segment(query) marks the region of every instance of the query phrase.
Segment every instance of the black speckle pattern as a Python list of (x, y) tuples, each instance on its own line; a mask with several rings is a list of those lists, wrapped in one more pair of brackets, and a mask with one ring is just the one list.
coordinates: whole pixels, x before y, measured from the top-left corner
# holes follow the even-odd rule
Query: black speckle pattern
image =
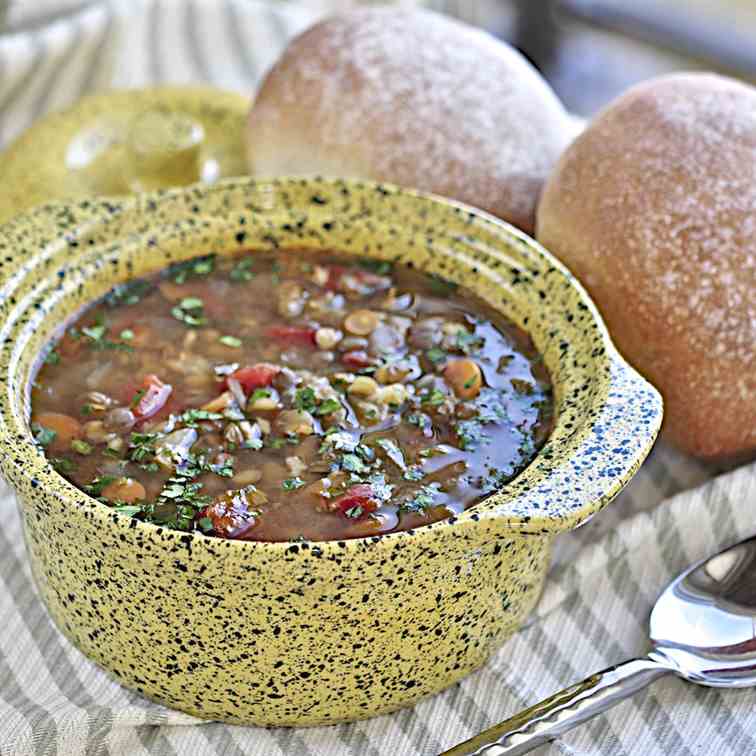
[[(0, 228), (0, 468), (18, 495), (32, 567), (43, 598), (60, 629), (79, 649), (127, 686), (163, 703), (204, 718), (263, 725), (312, 725), (353, 720), (391, 711), (445, 688), (480, 665), (520, 625), (537, 600), (547, 570), (552, 537), (582, 523), (608, 503), (629, 480), (653, 444), (662, 417), (660, 395), (618, 356), (592, 303), (571, 275), (538, 245), (512, 227), (463, 206), (386, 185), (318, 179), (257, 182), (242, 179), (108, 202), (45, 206)], [(158, 270), (171, 262), (207, 252), (232, 253), (240, 248), (264, 249), (289, 246), (332, 249), (408, 263), (466, 285), (531, 333), (549, 368), (556, 390), (557, 420), (553, 434), (534, 462), (502, 491), (456, 517), (407, 532), (341, 542), (286, 544), (229, 541), (167, 530), (119, 515), (74, 488), (50, 468), (28, 433), (28, 389), (41, 349), (59, 324), (121, 279)]]

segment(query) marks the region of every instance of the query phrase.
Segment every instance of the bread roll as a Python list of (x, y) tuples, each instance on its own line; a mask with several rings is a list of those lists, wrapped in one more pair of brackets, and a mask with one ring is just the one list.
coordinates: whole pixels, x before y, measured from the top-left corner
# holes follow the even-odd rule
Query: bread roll
[(374, 179), (430, 191), (476, 205), (532, 233), (537, 195), (551, 167), (576, 130), (573, 122), (543, 79), (517, 51), (483, 32), (428, 11), (375, 8), (347, 12), (322, 21), (293, 40), (264, 80), (249, 116), (249, 166), (254, 176), (319, 174)]
[(620, 350), (664, 395), (666, 406), (665, 432), (680, 448), (703, 458), (751, 457), (756, 451), (756, 89), (733, 80), (709, 74), (680, 74), (659, 78), (635, 87), (606, 108), (565, 152), (545, 187), (538, 209), (537, 237), (581, 279), (597, 303)]

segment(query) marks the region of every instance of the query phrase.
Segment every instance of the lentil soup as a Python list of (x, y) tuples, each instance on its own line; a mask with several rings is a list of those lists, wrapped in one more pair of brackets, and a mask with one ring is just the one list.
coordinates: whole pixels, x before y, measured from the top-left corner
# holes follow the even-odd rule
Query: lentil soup
[(510, 481), (532, 460), (551, 430), (553, 407), (549, 377), (528, 336), (479, 299), (440, 279), (390, 263), (297, 251), (247, 253), (230, 258), (208, 255), (174, 265), (157, 275), (116, 286), (105, 298), (88, 309), (49, 349), (32, 389), (32, 433), (56, 469), (78, 487), (119, 512), (170, 528), (228, 538), (269, 541), (346, 539), (409, 529), (457, 514)]

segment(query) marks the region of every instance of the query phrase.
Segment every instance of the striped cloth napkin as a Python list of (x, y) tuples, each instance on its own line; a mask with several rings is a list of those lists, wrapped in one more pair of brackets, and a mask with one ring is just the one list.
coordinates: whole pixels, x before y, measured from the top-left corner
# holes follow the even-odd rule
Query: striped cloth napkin
[[(578, 531), (558, 538), (551, 577), (537, 611), (482, 671), (413, 709), (361, 723), (317, 729), (272, 731), (202, 722), (151, 703), (117, 685), (69, 645), (55, 629), (34, 591), (12, 495), (0, 484), (0, 700), (0, 756), (103, 754), (154, 755), (241, 754), (434, 754), (593, 671), (644, 651), (647, 615), (659, 590), (688, 563), (756, 531), (751, 512), (756, 501), (756, 467), (743, 468), (710, 480), (716, 471), (673, 451), (661, 443), (620, 498)], [(5, 144), (44, 113), (73, 103), (80, 95), (112, 87), (204, 82), (250, 94), (288, 39), (330, 9), (350, 5), (349, 0), (292, 3), (251, 0), (11, 0), (5, 28), (0, 19), (0, 145)], [(699, 689), (668, 679), (556, 743), (541, 749), (540, 753), (668, 755), (756, 753), (756, 707), (751, 693)], [(473, 5), (452, 0), (428, 0), (432, 7), (475, 15)]]

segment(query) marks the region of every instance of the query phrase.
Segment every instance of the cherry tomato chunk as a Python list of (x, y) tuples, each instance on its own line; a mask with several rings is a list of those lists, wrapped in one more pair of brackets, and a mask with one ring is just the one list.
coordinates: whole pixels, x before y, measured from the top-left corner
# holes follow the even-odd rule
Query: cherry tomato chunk
[(281, 370), (279, 366), (268, 363), (258, 363), (251, 366), (246, 366), (238, 369), (225, 378), (221, 386), (221, 390), (224, 391), (228, 388), (228, 378), (232, 378), (240, 383), (246, 394), (257, 388), (263, 388), (269, 386)]
[(337, 509), (342, 515), (351, 519), (356, 519), (377, 509), (379, 504), (375, 497), (372, 486), (368, 484), (358, 484), (351, 487), (339, 498), (335, 502)]
[(374, 360), (364, 351), (360, 350), (355, 350), (353, 351), (347, 352), (342, 355), (342, 362), (349, 367), (358, 369), (368, 367), (374, 364)]
[(296, 326), (278, 325), (274, 325), (266, 329), (266, 335), (270, 338), (282, 344), (295, 344), (316, 346), (316, 342), (315, 337), (316, 329)]

